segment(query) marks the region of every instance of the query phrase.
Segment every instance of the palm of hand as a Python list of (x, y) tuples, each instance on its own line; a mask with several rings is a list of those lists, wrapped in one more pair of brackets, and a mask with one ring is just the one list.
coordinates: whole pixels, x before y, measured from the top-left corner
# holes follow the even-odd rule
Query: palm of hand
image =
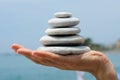
[(69, 55), (65, 56), (59, 55), (52, 53), (39, 50), (40, 51), (36, 50), (32, 50), (25, 48), (22, 46), (17, 44), (13, 44), (12, 47), (14, 51), (25, 56), (26, 57), (38, 64), (42, 64), (43, 65), (56, 67), (64, 70), (77, 70), (86, 71), (94, 73), (94, 72), (98, 72), (100, 65), (102, 65), (102, 64), (107, 62), (108, 61), (106, 57), (105, 58), (104, 54), (100, 53), (101, 52), (92, 51), (78, 55)]

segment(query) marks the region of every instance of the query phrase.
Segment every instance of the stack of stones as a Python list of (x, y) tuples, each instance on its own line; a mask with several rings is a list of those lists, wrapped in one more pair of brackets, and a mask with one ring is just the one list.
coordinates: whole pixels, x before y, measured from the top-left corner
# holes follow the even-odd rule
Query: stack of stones
[(84, 42), (83, 36), (82, 38), (80, 35), (77, 34), (80, 33), (80, 29), (77, 27), (73, 27), (76, 26), (78, 23), (79, 25), (80, 20), (77, 18), (72, 18), (72, 14), (68, 12), (58, 12), (53, 15), (57, 18), (53, 18), (48, 21), (48, 23), (51, 27), (46, 30), (45, 32), (47, 35), (42, 37), (40, 40), (40, 41), (44, 46), (45, 47), (41, 47), (38, 49), (44, 50), (50, 52), (52, 52), (58, 54), (64, 55), (73, 54), (77, 54), (84, 53), (90, 51), (90, 48), (88, 46), (84, 46), (82, 45)]

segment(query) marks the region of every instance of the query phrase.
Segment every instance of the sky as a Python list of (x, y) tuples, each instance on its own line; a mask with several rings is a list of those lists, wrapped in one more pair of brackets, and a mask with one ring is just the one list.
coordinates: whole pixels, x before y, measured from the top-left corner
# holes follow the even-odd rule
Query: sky
[(63, 11), (67, 12), (71, 12), (73, 15), (73, 17), (76, 17), (80, 19), (80, 24), (75, 27), (79, 27), (81, 30), (80, 36), (81, 35), (85, 38), (90, 38), (96, 43), (106, 44), (111, 45), (109, 44), (114, 44), (117, 39), (120, 39), (120, 0), (0, 0), (0, 53), (11, 52), (12, 52), (12, 49), (10, 47), (13, 43), (17, 43), (21, 44), (26, 47), (34, 50), (38, 48), (41, 44), (39, 41), (40, 38), (45, 35), (44, 31), (49, 27), (48, 22), (48, 20), (54, 17), (53, 13), (54, 14), (56, 12), (63, 12)]

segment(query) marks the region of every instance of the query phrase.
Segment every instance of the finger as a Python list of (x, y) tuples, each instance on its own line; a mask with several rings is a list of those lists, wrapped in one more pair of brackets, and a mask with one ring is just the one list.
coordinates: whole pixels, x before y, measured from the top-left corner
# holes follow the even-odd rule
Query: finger
[(32, 60), (31, 56), (32, 54), (32, 50), (30, 50), (26, 48), (25, 49), (22, 45), (16, 44), (12, 44), (11, 48), (17, 53), (22, 55), (26, 57), (27, 57), (27, 58)]
[(32, 61), (33, 61), (38, 64), (44, 65), (47, 66), (51, 66), (53, 65), (50, 65), (54, 63), (44, 58), (42, 58), (34, 55), (31, 57)]
[(67, 63), (67, 59), (65, 60), (66, 57), (62, 56), (63, 55), (58, 55), (54, 53), (44, 51), (40, 50), (33, 52), (33, 55), (40, 57), (42, 57), (42, 58), (47, 60), (53, 65), (51, 66), (56, 66), (54, 65), (58, 66), (65, 65)]
[(12, 48), (16, 53), (18, 49), (22, 48), (24, 47), (18, 44), (12, 44), (11, 48)]
[[(72, 56), (66, 56), (58, 55), (54, 53), (44, 51), (40, 50), (38, 51), (33, 52), (33, 55), (35, 55), (39, 57), (41, 57), (51, 62), (52, 66), (56, 66), (54, 67), (58, 66), (62, 67), (68, 65), (68, 64), (72, 64), (73, 63), (73, 59), (77, 58), (74, 56), (74, 58), (72, 54)], [(77, 60), (77, 62), (78, 62), (78, 61)]]
[(34, 51), (26, 48), (21, 48), (17, 50), (17, 53), (22, 55), (36, 63), (40, 63), (40, 62), (36, 57), (32, 55), (33, 52)]
[(34, 51), (26, 48), (21, 47), (23, 48), (18, 49), (17, 52), (17, 53), (22, 55), (29, 59), (38, 64), (40, 64), (40, 58), (39, 60), (34, 56), (32, 54), (33, 52)]
[(33, 52), (34, 51), (26, 48), (21, 48), (17, 50), (17, 53), (27, 57), (31, 57)]
[(44, 60), (48, 60), (50, 63), (49, 64), (51, 65), (46, 64), (49, 66), (57, 67), (58, 68), (63, 69), (67, 69), (65, 70), (70, 69), (71, 70), (75, 68), (72, 68), (79, 64), (76, 63), (80, 62), (78, 63), (84, 63), (82, 62), (81, 62), (81, 58), (83, 54), (77, 55), (68, 55), (66, 56), (58, 55), (54, 53), (44, 51), (40, 50), (38, 51), (33, 52), (33, 56), (34, 55), (37, 57), (42, 57), (43, 58), (43, 62), (44, 64)]
[(33, 61), (38, 64), (41, 64), (47, 66), (55, 67), (60, 69), (64, 69), (65, 67), (62, 65), (61, 67), (61, 63), (58, 62), (54, 60), (55, 61), (51, 60), (48, 60), (50, 59), (44, 58), (43, 57), (36, 55), (32, 55), (34, 56), (34, 60)]
[(37, 50), (39, 51), (35, 51), (34, 50), (33, 55), (37, 56), (50, 60), (58, 60), (56, 61), (61, 60), (62, 56), (60, 55), (58, 55), (54, 53), (43, 51), (41, 50)]

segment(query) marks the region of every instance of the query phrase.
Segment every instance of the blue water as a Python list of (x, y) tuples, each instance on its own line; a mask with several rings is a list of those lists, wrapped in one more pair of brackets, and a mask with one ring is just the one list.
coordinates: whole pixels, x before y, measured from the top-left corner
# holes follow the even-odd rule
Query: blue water
[[(36, 64), (22, 56), (13, 54), (0, 54), (0, 80), (76, 80), (76, 73), (73, 71), (60, 70), (56, 68), (43, 66), (41, 65)], [(118, 73), (120, 73), (120, 54), (106, 54), (111, 61), (114, 65), (117, 72)], [(91, 74), (87, 73), (85, 73), (85, 80), (95, 80), (95, 79)]]

